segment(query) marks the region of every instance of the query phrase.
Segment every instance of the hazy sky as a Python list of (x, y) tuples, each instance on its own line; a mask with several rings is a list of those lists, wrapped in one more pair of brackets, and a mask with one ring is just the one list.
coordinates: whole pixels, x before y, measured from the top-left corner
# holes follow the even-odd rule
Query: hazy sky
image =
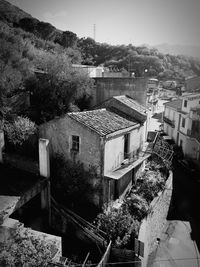
[(177, 44), (185, 44), (200, 45), (200, 0), (9, 0), (10, 3), (14, 4), (38, 19), (44, 21), (49, 22), (59, 29), (72, 31), (80, 37), (94, 37), (94, 23), (96, 26), (96, 41), (101, 42), (105, 42), (111, 44), (127, 44), (132, 43), (133, 45), (146, 44), (154, 45), (162, 43)]

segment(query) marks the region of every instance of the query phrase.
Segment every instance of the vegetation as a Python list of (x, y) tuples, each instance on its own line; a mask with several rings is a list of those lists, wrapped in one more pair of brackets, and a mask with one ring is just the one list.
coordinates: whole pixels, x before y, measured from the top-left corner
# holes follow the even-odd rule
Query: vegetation
[(34, 266), (42, 267), (49, 266), (49, 263), (52, 259), (54, 255), (55, 249), (55, 245), (53, 241), (49, 242), (50, 241), (46, 242), (44, 238), (39, 238), (35, 236), (31, 235), (28, 229), (23, 229), (19, 228), (13, 233), (12, 238), (12, 242), (8, 242), (1, 244), (0, 249), (0, 266), (4, 267), (8, 266), (12, 267), (19, 266), (23, 266), (36, 267)]
[(12, 123), (5, 123), (4, 125), (4, 129), (8, 142), (14, 145), (24, 145), (22, 144), (30, 138), (30, 136), (31, 136), (37, 133), (37, 128), (35, 124), (27, 118), (18, 116)]
[(97, 231), (100, 230), (104, 231), (107, 235), (108, 240), (112, 240), (113, 246), (122, 248), (127, 246), (131, 241), (133, 237), (138, 235), (139, 225), (139, 223), (137, 219), (136, 219), (125, 209), (120, 208), (118, 209), (112, 207), (108, 210), (105, 209), (105, 210), (97, 216), (97, 218), (95, 222), (97, 227)]
[[(80, 214), (81, 214), (87, 210), (88, 214), (90, 205), (91, 207), (92, 198), (97, 190), (101, 190), (98, 185), (98, 180), (95, 168), (91, 167), (89, 170), (85, 170), (83, 164), (79, 162), (73, 162), (70, 160), (65, 160), (62, 155), (58, 155), (52, 159), (51, 164), (51, 176), (52, 194), (58, 202), (62, 204), (66, 207), (71, 208)], [(94, 185), (94, 181), (96, 181), (96, 185)]]
[(7, 152), (15, 153), (19, 154), (37, 159), (38, 157), (38, 130), (36, 124), (29, 119), (30, 118), (19, 116), (18, 116), (14, 118), (15, 119), (9, 121), (3, 120), (2, 126), (5, 134), (5, 148)]
[(98, 215), (95, 223), (97, 226), (97, 231), (101, 230), (107, 233), (108, 240), (112, 240), (115, 247), (123, 248), (127, 248), (131, 247), (131, 243), (134, 237), (137, 237), (140, 224), (142, 220), (148, 215), (150, 207), (150, 203), (157, 194), (164, 189), (166, 176), (160, 171), (155, 171), (155, 165), (159, 165), (155, 162), (151, 161), (146, 165), (149, 169), (148, 171), (146, 170), (141, 173), (137, 181), (136, 186), (133, 186), (130, 192), (128, 192), (119, 208), (114, 208), (112, 205), (104, 208), (103, 212)]
[[(50, 24), (38, 20), (32, 17), (20, 9), (3, 0), (1, 0), (0, 7), (0, 119), (5, 118), (7, 119), (16, 115), (23, 115), (27, 116), (38, 124), (47, 121), (68, 111), (72, 111), (70, 107), (78, 106), (78, 109), (83, 110), (88, 108), (91, 100), (91, 91), (93, 87), (93, 81), (86, 76), (72, 68), (72, 63), (94, 65), (102, 65), (113, 71), (119, 71), (126, 75), (134, 72), (136, 77), (144, 76), (144, 71), (147, 70), (145, 74), (150, 77), (156, 77), (161, 80), (172, 79), (176, 79), (183, 83), (185, 77), (193, 75), (200, 75), (200, 61), (196, 59), (183, 56), (164, 55), (156, 49), (143, 46), (137, 47), (131, 44), (114, 46), (104, 43), (99, 43), (90, 38), (78, 38), (75, 33), (68, 31), (60, 31)], [(30, 103), (24, 109), (15, 109), (11, 100), (12, 96), (16, 98), (27, 93), (30, 95)]]

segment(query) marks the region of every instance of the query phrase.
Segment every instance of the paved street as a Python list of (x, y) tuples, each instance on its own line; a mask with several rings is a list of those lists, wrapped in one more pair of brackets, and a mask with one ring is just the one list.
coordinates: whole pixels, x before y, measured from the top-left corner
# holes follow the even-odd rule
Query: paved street
[(178, 221), (168, 221), (165, 229), (162, 234), (160, 242), (155, 252), (151, 256), (149, 260), (148, 267), (200, 267), (200, 255), (198, 251), (196, 243), (191, 239), (190, 234), (191, 230), (189, 222), (182, 221)]
[(174, 161), (174, 169), (173, 192), (170, 210), (166, 227), (163, 232), (159, 245), (150, 258), (148, 267), (196, 267), (200, 267), (200, 224), (199, 207), (200, 189), (200, 185), (194, 178), (191, 172), (183, 167), (180, 163)]

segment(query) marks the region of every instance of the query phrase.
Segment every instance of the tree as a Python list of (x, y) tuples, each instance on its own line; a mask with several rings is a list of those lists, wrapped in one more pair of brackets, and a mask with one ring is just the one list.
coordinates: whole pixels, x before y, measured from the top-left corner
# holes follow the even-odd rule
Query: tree
[[(80, 206), (82, 209), (85, 203), (89, 203), (94, 193), (99, 189), (97, 185), (96, 189), (93, 184), (96, 179), (97, 182), (97, 176), (95, 168), (91, 166), (90, 170), (85, 170), (83, 164), (79, 162), (74, 162), (70, 160), (65, 160), (62, 155), (58, 155), (51, 160), (51, 175), (52, 179), (51, 183), (52, 187), (52, 193), (58, 202), (66, 206), (74, 209), (80, 212)], [(87, 205), (84, 206), (87, 207)]]
[(40, 238), (35, 236), (30, 233), (28, 229), (22, 229), (20, 228), (13, 232), (12, 241), (1, 244), (0, 249), (0, 266), (4, 267), (8, 266), (13, 267), (17, 266), (30, 267), (36, 267), (34, 266), (42, 267), (49, 266), (49, 262), (53, 259), (53, 246), (55, 250), (56, 246), (52, 240), (47, 242), (44, 238)]
[(56, 116), (59, 116), (66, 113), (69, 109), (70, 103), (73, 103), (75, 99), (81, 96), (90, 90), (93, 84), (91, 79), (87, 76), (73, 70), (69, 57), (65, 54), (54, 55), (50, 53), (41, 53), (40, 57), (36, 59), (35, 65), (40, 69), (44, 71), (37, 77), (33, 77), (27, 81), (26, 86), (27, 90), (31, 91), (32, 96), (31, 99), (32, 108), (33, 108), (35, 112), (35, 117), (32, 118), (38, 123), (41, 123), (52, 119)]
[(149, 206), (147, 202), (142, 196), (132, 193), (127, 197), (126, 196), (124, 203), (123, 202), (123, 207), (128, 210), (129, 213), (136, 218), (137, 218), (138, 221), (140, 221), (148, 214)]
[(122, 247), (127, 247), (131, 241), (132, 238), (138, 235), (139, 226), (139, 222), (128, 212), (127, 213), (127, 209), (120, 208), (116, 209), (112, 207), (107, 210), (108, 209), (104, 209), (104, 211), (98, 215), (96, 220), (95, 223), (97, 227), (97, 231), (101, 230), (108, 234), (107, 235), (108, 241), (112, 240), (114, 246), (117, 247), (124, 248)]

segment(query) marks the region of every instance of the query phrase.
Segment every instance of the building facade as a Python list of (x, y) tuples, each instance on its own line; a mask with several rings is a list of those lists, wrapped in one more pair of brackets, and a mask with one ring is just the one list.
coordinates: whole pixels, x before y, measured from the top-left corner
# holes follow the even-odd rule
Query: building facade
[[(87, 170), (91, 166), (95, 167), (97, 174), (102, 185), (103, 191), (96, 198), (96, 204), (101, 206), (104, 203), (120, 197), (126, 189), (132, 182), (133, 176), (132, 171), (138, 158), (139, 153), (142, 149), (145, 139), (145, 130), (146, 114), (137, 111), (138, 115), (127, 116), (124, 110), (115, 108), (115, 112), (105, 108), (88, 111), (68, 113), (64, 117), (53, 120), (40, 126), (40, 136), (43, 137), (49, 138), (50, 144), (50, 154), (54, 155), (57, 153), (62, 154), (68, 161), (68, 159), (82, 162)], [(98, 181), (93, 181), (94, 185)], [(124, 103), (124, 107), (128, 107)], [(128, 167), (127, 171), (125, 171), (126, 167)], [(124, 95), (124, 101), (126, 98)], [(121, 169), (121, 175), (119, 172)]]
[(164, 126), (164, 132), (168, 135), (174, 140), (176, 144), (182, 147), (184, 155), (196, 160), (200, 161), (200, 154), (199, 156), (200, 149), (200, 94), (192, 94), (181, 97), (180, 99), (165, 103), (165, 109), (163, 118)]

